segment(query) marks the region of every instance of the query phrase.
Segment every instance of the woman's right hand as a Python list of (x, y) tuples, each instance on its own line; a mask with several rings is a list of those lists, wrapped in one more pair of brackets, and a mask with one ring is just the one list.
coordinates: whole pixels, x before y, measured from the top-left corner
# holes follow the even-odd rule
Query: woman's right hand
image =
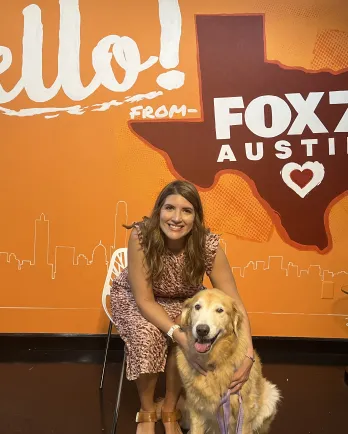
[(207, 375), (207, 371), (200, 365), (198, 355), (189, 345), (186, 333), (179, 329), (176, 329), (173, 335), (174, 340), (178, 343), (182, 350), (187, 360), (191, 366), (203, 375), (205, 376)]

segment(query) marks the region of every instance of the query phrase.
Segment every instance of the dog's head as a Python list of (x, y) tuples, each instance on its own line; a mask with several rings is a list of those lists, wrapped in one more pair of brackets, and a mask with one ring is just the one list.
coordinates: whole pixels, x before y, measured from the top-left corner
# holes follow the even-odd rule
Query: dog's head
[(184, 302), (181, 320), (181, 327), (193, 337), (195, 350), (200, 353), (205, 353), (209, 352), (215, 343), (224, 336), (234, 334), (238, 336), (242, 320), (242, 314), (231, 297), (219, 290), (215, 289), (210, 289), (201, 291), (191, 298)]

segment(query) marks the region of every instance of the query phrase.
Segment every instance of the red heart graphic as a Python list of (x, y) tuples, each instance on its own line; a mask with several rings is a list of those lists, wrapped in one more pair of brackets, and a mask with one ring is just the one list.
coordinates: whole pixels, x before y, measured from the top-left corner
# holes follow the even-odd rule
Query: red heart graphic
[(306, 169), (302, 171), (298, 170), (293, 170), (290, 175), (291, 180), (295, 183), (301, 188), (303, 188), (310, 182), (313, 177), (313, 173), (311, 169)]

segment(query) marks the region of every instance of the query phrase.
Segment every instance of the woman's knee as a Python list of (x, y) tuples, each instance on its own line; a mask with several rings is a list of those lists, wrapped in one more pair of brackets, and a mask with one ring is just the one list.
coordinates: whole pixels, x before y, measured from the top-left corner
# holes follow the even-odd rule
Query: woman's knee
[(149, 348), (163, 344), (166, 340), (166, 339), (162, 332), (156, 327), (149, 323), (141, 327), (136, 328), (134, 331), (132, 340), (134, 341), (144, 349)]

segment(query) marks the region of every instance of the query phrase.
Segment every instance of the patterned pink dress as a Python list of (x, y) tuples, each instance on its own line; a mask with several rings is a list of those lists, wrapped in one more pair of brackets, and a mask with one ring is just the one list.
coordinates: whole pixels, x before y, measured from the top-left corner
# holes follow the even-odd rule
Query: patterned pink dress
[[(140, 374), (164, 372), (165, 368), (168, 349), (168, 341), (165, 334), (145, 319), (140, 313), (131, 291), (128, 276), (127, 268), (114, 280), (110, 295), (112, 315), (118, 331), (125, 344), (127, 361), (126, 374), (128, 380), (136, 380)], [(163, 258), (164, 270), (159, 280), (153, 282), (153, 290), (156, 300), (165, 310), (169, 316), (173, 320), (181, 313), (183, 301), (193, 296), (197, 291), (204, 289), (204, 285), (194, 286), (189, 286), (182, 280), (182, 272), (184, 265), (184, 254), (175, 255), (168, 251)], [(219, 243), (219, 235), (209, 233), (206, 238), (206, 249), (205, 270), (208, 277), (212, 270), (214, 260)], [(139, 225), (135, 225), (138, 232), (139, 241), (142, 242), (142, 236)]]

